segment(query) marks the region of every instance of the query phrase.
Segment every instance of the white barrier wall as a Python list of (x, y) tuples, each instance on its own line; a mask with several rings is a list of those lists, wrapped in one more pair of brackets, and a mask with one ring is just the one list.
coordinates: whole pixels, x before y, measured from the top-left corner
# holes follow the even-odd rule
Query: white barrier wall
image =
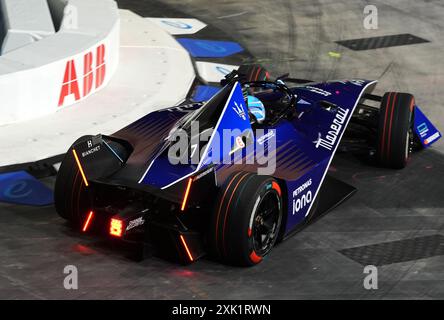
[(55, 30), (47, 0), (0, 0), (0, 8), (2, 13), (3, 27), (5, 31), (5, 35), (1, 48), (1, 55), (14, 50), (23, 46), (28, 45), (43, 38), (54, 34)]
[[(61, 111), (32, 120), (0, 125), (0, 167), (14, 164), (32, 162), (64, 153), (73, 142), (81, 136), (87, 134), (111, 134), (153, 111), (174, 106), (185, 100), (195, 78), (193, 64), (189, 54), (172, 36), (154, 23), (127, 10), (120, 10), (121, 30), (119, 64), (115, 74), (108, 85), (98, 93), (70, 107), (55, 108)], [(21, 92), (25, 92), (28, 85), (24, 85)], [(41, 95), (44, 99), (45, 91), (42, 87)], [(64, 100), (73, 99), (74, 95), (70, 95)], [(55, 99), (59, 98), (59, 92), (56, 92)]]
[[(117, 68), (119, 57), (119, 43), (120, 23), (118, 9), (116, 3), (111, 0), (49, 0), (54, 20), (59, 17), (60, 28), (57, 33), (26, 46), (14, 50), (0, 57), (0, 126), (6, 124), (35, 118), (53, 113), (82, 100), (106, 86)], [(64, 16), (58, 16), (62, 11)]]

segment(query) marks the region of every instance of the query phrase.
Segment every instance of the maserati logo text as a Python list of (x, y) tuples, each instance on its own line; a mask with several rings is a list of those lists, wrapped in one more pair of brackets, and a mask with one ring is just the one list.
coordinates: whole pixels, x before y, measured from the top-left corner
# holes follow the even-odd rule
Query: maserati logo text
[(318, 140), (313, 142), (316, 144), (316, 148), (322, 147), (330, 151), (332, 150), (337, 140), (337, 138), (340, 133), (349, 113), (349, 109), (344, 109), (339, 107), (336, 114), (335, 118), (332, 123), (329, 130), (324, 138), (319, 134)]

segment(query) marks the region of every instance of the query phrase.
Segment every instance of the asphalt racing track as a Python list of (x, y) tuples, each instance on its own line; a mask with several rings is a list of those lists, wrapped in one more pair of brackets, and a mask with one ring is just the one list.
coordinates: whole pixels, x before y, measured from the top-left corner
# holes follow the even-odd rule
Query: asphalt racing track
[[(396, 171), (374, 168), (351, 156), (339, 155), (332, 164), (332, 175), (356, 187), (359, 191), (348, 201), (274, 249), (266, 261), (256, 267), (248, 269), (233, 268), (205, 259), (185, 268), (154, 257), (138, 262), (130, 258), (124, 247), (71, 231), (52, 207), (37, 208), (0, 204), (0, 298), (63, 299), (121, 298), (140, 299), (235, 299), (256, 298), (260, 299), (299, 298), (350, 299), (444, 298), (444, 144), (441, 140), (430, 150), (414, 155), (407, 169)], [(362, 26), (363, 9), (369, 2), (350, 0), (310, 0), (240, 1), (168, 0), (159, 2), (136, 0), (121, 0), (118, 5), (146, 16), (194, 17), (224, 31), (242, 45), (274, 74), (290, 72), (293, 77), (317, 80), (359, 77), (379, 80), (378, 91), (402, 91), (415, 93), (417, 102), (440, 128), (444, 131), (444, 110), (441, 102), (444, 83), (444, 61), (441, 57), (444, 47), (444, 4), (439, 0), (419, 1), (409, 0), (371, 1), (379, 8), (379, 29), (366, 31)], [(430, 41), (425, 43), (362, 51), (354, 51), (340, 45), (335, 41), (410, 33)], [(378, 264), (379, 281), (377, 290), (366, 290), (363, 285), (364, 267), (368, 264)], [(79, 271), (79, 290), (65, 290), (63, 286), (65, 265), (76, 265)], [(52, 187), (55, 178), (45, 178), (44, 183)]]

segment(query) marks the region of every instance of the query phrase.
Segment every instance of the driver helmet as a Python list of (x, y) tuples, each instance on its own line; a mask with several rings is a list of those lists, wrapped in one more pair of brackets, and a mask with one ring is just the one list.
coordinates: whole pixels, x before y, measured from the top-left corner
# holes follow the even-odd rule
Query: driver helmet
[(266, 117), (266, 113), (265, 108), (263, 104), (257, 97), (251, 95), (247, 95), (247, 104), (249, 112), (255, 116), (259, 124), (263, 123)]

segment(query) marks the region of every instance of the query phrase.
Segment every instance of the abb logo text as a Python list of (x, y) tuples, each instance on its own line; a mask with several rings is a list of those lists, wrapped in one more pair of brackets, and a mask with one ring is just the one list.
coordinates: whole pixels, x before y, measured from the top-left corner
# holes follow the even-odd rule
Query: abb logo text
[[(58, 106), (60, 107), (64, 105), (65, 99), (67, 97), (73, 95), (75, 100), (76, 101), (90, 94), (93, 87), (97, 89), (103, 84), (106, 74), (105, 51), (105, 45), (103, 44), (98, 46), (95, 53), (95, 60), (93, 52), (86, 53), (83, 58), (83, 78), (79, 79), (77, 76), (77, 68), (74, 60), (69, 60), (66, 65)], [(83, 82), (83, 90), (81, 93), (79, 86), (79, 81)]]

